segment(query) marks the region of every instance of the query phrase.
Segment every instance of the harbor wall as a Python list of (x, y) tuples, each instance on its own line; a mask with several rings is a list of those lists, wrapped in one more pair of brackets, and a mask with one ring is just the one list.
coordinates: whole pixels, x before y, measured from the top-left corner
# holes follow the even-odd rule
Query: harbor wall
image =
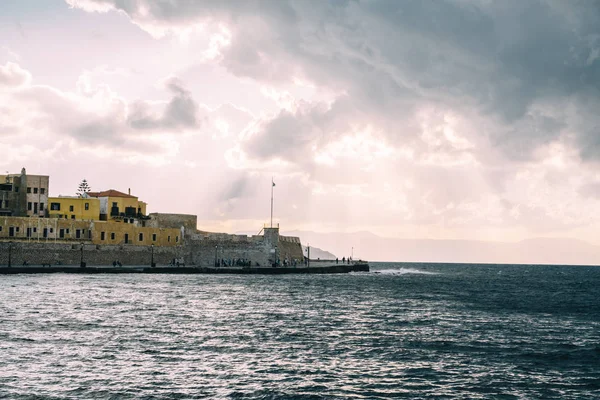
[[(167, 265), (175, 258), (182, 257), (183, 246), (171, 247), (163, 247), (155, 246), (153, 249), (149, 246), (121, 245), (105, 245), (83, 244), (83, 261), (90, 265), (111, 265), (115, 260), (124, 265), (150, 265), (153, 251), (154, 255), (154, 262), (158, 265)], [(57, 265), (79, 265), (81, 260), (81, 244), (59, 243), (9, 242), (0, 242), (0, 265), (7, 265), (10, 252), (12, 265), (17, 266), (21, 265), (25, 262), (30, 265), (40, 265), (44, 264)]]
[(186, 260), (189, 259), (192, 264), (200, 266), (214, 266), (216, 260), (223, 260), (228, 263), (233, 263), (238, 259), (250, 261), (254, 267), (257, 263), (261, 266), (271, 265), (275, 261), (274, 253), (271, 246), (263, 240), (252, 240), (251, 237), (246, 240), (242, 238), (236, 241), (230, 240), (219, 240), (218, 238), (211, 237), (200, 240), (188, 240), (185, 245), (186, 255)]
[[(250, 263), (254, 267), (264, 267), (273, 265), (278, 259), (281, 265), (286, 260), (291, 263), (295, 258), (300, 265), (304, 262), (299, 238), (279, 236), (277, 228), (270, 228), (265, 230), (264, 236), (195, 233), (187, 235), (179, 246), (149, 246), (129, 244), (100, 244), (87, 242), (83, 244), (83, 261), (90, 265), (110, 265), (117, 260), (123, 265), (150, 265), (153, 252), (156, 265), (168, 265), (174, 259), (182, 264), (203, 267), (214, 267), (216, 262), (225, 261), (225, 265), (236, 266), (239, 259)], [(7, 241), (0, 241), (0, 265), (8, 265), (9, 245), (11, 249), (11, 261), (13, 266), (21, 265), (25, 262), (30, 265), (79, 265), (81, 258), (81, 243), (72, 241), (36, 241), (16, 240), (11, 243)]]

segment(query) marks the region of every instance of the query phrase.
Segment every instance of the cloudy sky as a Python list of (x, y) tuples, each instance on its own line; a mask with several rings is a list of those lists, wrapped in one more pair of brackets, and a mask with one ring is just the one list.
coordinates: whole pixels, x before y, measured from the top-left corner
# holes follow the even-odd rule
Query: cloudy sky
[(0, 168), (17, 173), (24, 165), (29, 173), (51, 175), (51, 195), (74, 194), (79, 181), (86, 177), (94, 190), (131, 188), (154, 211), (198, 214), (200, 229), (234, 232), (257, 231), (269, 218), (271, 176), (275, 178), (275, 215), (284, 230), (341, 231), (371, 231), (388, 237), (512, 241), (535, 237), (572, 237), (600, 244), (600, 2), (589, 0), (500, 0), (410, 1), (388, 0), (238, 0), (3, 0), (0, 4)]

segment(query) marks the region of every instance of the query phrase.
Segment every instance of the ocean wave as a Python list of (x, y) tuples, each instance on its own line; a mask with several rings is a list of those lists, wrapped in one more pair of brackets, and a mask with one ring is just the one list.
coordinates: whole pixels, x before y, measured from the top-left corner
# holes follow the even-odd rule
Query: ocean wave
[(421, 270), (413, 268), (405, 268), (403, 267), (399, 269), (384, 269), (380, 270), (372, 271), (374, 273), (386, 275), (402, 275), (410, 274), (433, 275), (437, 275), (440, 273), (434, 272)]

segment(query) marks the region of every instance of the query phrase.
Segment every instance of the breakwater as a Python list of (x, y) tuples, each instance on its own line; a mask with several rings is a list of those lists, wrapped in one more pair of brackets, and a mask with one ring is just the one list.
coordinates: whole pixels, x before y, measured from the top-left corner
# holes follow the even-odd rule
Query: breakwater
[(155, 267), (143, 266), (129, 266), (115, 267), (97, 266), (83, 267), (66, 265), (54, 266), (28, 266), (0, 267), (0, 274), (38, 274), (61, 273), (84, 274), (134, 274), (138, 273), (151, 274), (262, 274), (271, 275), (294, 274), (335, 274), (355, 272), (369, 272), (369, 267), (368, 263), (357, 263), (355, 264), (333, 264), (327, 265), (319, 264), (315, 266), (285, 267), (220, 267), (176, 266)]

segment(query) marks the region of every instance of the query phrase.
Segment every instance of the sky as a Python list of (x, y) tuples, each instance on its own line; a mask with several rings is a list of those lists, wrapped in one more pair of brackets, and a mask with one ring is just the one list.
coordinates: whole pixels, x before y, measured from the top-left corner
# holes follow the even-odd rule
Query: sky
[(3, 0), (0, 4), (0, 168), (15, 174), (24, 166), (30, 174), (50, 175), (50, 195), (73, 195), (84, 177), (94, 190), (128, 190), (149, 204), (148, 211), (198, 214), (199, 229), (210, 231), (258, 231), (270, 218), (271, 178), (274, 182), (274, 218), (283, 229), (319, 232), (370, 232), (392, 238), (513, 241), (542, 237), (581, 239), (600, 246), (600, 2), (589, 0), (422, 0), (244, 0)]

